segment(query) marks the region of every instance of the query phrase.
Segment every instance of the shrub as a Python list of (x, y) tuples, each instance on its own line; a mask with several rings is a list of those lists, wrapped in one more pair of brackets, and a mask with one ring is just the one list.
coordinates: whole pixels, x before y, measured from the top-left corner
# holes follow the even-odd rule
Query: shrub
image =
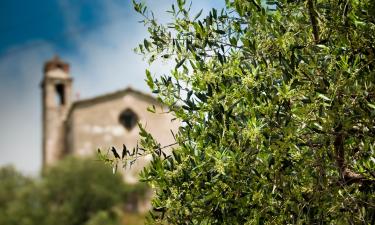
[(113, 208), (116, 207), (123, 210), (125, 202), (142, 196), (147, 189), (144, 184), (140, 185), (128, 185), (123, 182), (123, 177), (119, 174), (113, 174), (111, 168), (91, 158), (85, 159), (80, 159), (69, 157), (54, 166), (47, 169), (41, 179), (34, 181), (23, 176), (11, 168), (4, 168), (0, 170), (0, 176), (1, 180), (0, 187), (0, 224), (15, 225), (48, 225), (52, 224), (57, 225), (81, 225), (87, 223), (98, 223), (103, 220), (112, 221), (112, 224), (121, 224), (116, 222), (115, 217), (111, 220), (113, 214)]

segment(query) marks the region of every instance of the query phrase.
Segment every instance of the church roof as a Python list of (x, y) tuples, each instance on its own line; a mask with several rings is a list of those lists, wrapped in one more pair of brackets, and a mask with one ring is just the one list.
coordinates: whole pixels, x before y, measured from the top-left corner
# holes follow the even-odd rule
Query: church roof
[(127, 88), (113, 92), (105, 94), (90, 98), (80, 100), (73, 102), (73, 103), (69, 111), (68, 116), (69, 117), (73, 110), (78, 107), (84, 107), (93, 105), (99, 103), (105, 102), (112, 99), (121, 97), (126, 95), (132, 93), (136, 95), (142, 99), (151, 103), (151, 104), (162, 105), (155, 97), (151, 95), (138, 90), (136, 90), (130, 87), (127, 87)]

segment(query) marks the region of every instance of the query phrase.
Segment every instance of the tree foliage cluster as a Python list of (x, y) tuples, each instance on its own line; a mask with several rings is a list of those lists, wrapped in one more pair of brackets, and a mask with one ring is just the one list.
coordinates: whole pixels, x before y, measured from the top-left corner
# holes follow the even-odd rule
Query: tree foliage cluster
[(23, 176), (12, 167), (5, 167), (0, 169), (0, 224), (9, 225), (67, 225), (71, 225), (122, 224), (122, 217), (123, 203), (139, 189), (146, 189), (138, 185), (127, 185), (123, 182), (123, 178), (118, 174), (114, 176), (110, 167), (104, 165), (92, 159), (82, 159), (68, 158), (54, 167), (47, 169), (43, 177), (37, 180)]
[[(264, 3), (258, 0), (226, 0), (224, 9), (213, 9), (208, 12), (192, 13), (190, 4), (184, 0), (178, 0), (168, 11), (172, 18), (170, 23), (160, 24), (144, 3), (134, 1), (135, 10), (143, 16), (150, 35), (137, 49), (152, 62), (157, 59), (164, 59), (176, 64), (170, 74), (157, 77), (146, 71), (148, 85), (158, 97), (183, 124), (174, 136), (177, 144), (171, 156), (164, 156), (162, 146), (145, 131), (140, 131), (143, 138), (140, 154), (153, 154), (152, 164), (142, 172), (142, 179), (152, 185), (156, 191), (151, 216), (154, 222), (166, 222), (172, 224), (374, 224), (375, 220), (375, 84), (375, 6), (372, 0), (281, 0)], [(130, 161), (133, 157), (126, 156), (124, 162)]]

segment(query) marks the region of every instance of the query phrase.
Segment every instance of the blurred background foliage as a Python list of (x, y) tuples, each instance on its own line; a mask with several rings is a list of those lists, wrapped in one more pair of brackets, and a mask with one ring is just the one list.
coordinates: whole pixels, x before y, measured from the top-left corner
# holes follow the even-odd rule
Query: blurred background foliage
[(133, 185), (125, 184), (120, 174), (112, 174), (112, 169), (94, 159), (86, 159), (66, 158), (57, 165), (46, 170), (42, 178), (38, 179), (29, 178), (23, 175), (12, 167), (4, 167), (0, 169), (0, 224), (13, 225), (48, 225), (52, 224), (57, 225), (79, 225), (83, 224), (92, 225), (97, 225), (101, 224), (110, 225), (133, 224), (131, 225), (143, 224), (143, 215), (137, 213), (133, 211), (126, 212), (127, 204), (136, 204), (137, 201), (145, 198), (148, 189), (145, 184), (137, 184)]

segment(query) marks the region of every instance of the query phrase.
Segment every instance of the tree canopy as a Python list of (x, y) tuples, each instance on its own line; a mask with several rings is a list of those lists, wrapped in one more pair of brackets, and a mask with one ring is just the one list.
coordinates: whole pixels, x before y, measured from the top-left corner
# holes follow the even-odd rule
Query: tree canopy
[(125, 184), (120, 174), (113, 176), (111, 168), (102, 164), (95, 159), (79, 159), (68, 157), (54, 166), (47, 168), (43, 177), (39, 179), (34, 179), (23, 176), (13, 168), (9, 167), (0, 168), (0, 224), (13, 225), (61, 225), (106, 224), (122, 224), (124, 204), (133, 199), (141, 198), (147, 191), (144, 184), (131, 185)]
[[(136, 49), (148, 58), (150, 63), (157, 59), (165, 59), (175, 64), (175, 68), (168, 75), (156, 76), (146, 70), (147, 84), (158, 97), (182, 123), (178, 133), (174, 134), (176, 142), (172, 156), (165, 155), (163, 147), (144, 130), (140, 131), (143, 138), (139, 152), (153, 155), (153, 162), (141, 175), (143, 180), (151, 184), (156, 190), (151, 216), (155, 223), (165, 221), (172, 224), (373, 224), (375, 220), (375, 154), (375, 72), (375, 2), (370, 0), (281, 0), (265, 3), (258, 0), (225, 0), (225, 9), (213, 9), (208, 12), (191, 12), (190, 4), (184, 0), (178, 0), (169, 11), (171, 22), (161, 25), (144, 3), (134, 2), (135, 10), (142, 15), (150, 36)], [(125, 163), (133, 159), (132, 153), (123, 158)]]

